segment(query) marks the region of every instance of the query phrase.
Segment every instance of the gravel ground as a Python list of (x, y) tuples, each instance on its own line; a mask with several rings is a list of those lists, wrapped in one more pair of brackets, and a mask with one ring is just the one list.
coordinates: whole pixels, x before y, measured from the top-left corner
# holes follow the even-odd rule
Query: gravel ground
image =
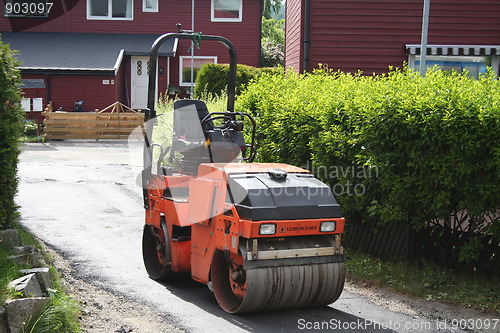
[(147, 305), (132, 300), (126, 297), (105, 290), (79, 277), (76, 269), (72, 267), (71, 263), (60, 254), (52, 249), (45, 245), (44, 247), (48, 253), (53, 265), (59, 273), (62, 279), (62, 283), (66, 290), (80, 305), (81, 312), (80, 319), (82, 331), (84, 333), (180, 333), (186, 331), (175, 325), (168, 315), (156, 312)]
[[(448, 323), (448, 326), (456, 324), (460, 324), (460, 320), (474, 320), (474, 329), (464, 330), (470, 332), (476, 332), (480, 333), (485, 332), (500, 333), (500, 326), (499, 315), (495, 313), (485, 313), (475, 309), (467, 308), (457, 305), (408, 297), (392, 291), (387, 288), (370, 286), (365, 283), (347, 281), (344, 290), (365, 298), (380, 306), (384, 307), (392, 311), (404, 313), (415, 318), (425, 318), (437, 322), (444, 323)], [(496, 322), (496, 328), (484, 329), (478, 329), (479, 323), (493, 323)]]

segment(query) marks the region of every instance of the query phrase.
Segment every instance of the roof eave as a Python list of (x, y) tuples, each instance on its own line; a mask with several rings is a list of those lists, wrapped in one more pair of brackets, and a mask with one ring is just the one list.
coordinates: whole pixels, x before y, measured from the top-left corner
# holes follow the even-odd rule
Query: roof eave
[(115, 74), (114, 69), (96, 69), (74, 68), (37, 68), (29, 67), (31, 68), (23, 67), (19, 67), (21, 74), (31, 74), (44, 75), (48, 74), (71, 75), (105, 75), (109, 76), (110, 75), (114, 76)]

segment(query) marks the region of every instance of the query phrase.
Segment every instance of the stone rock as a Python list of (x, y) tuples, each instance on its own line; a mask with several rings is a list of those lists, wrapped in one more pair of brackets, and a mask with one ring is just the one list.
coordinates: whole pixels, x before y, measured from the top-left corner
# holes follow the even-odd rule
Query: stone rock
[(34, 248), (33, 252), (24, 253), (20, 254), (16, 254), (11, 256), (6, 257), (6, 259), (11, 260), (15, 262), (20, 265), (27, 265), (31, 267), (35, 267), (39, 266), (41, 258), (41, 256), (40, 251), (36, 248)]
[(35, 273), (33, 273), (24, 276), (18, 279), (11, 281), (8, 286), (18, 291), (22, 292), (25, 297), (39, 297), (43, 295), (41, 288)]
[(17, 255), (23, 254), (27, 254), (34, 253), (35, 251), (35, 246), (29, 245), (21, 245), (12, 248), (12, 254)]
[(46, 291), (52, 288), (53, 287), (53, 283), (49, 268), (47, 267), (43, 267), (39, 268), (25, 269), (19, 271), (23, 274), (36, 274), (37, 279), (40, 284), (41, 287)]
[(2, 307), (0, 305), (0, 333), (8, 333), (7, 329), (6, 314), (6, 310)]
[(7, 320), (10, 332), (15, 333), (20, 332), (25, 324), (33, 317), (40, 313), (40, 312), (50, 299), (51, 298), (45, 297), (37, 297), (35, 298), (29, 298), (17, 299), (6, 301), (5, 307), (7, 314)]
[(0, 243), (6, 246), (8, 247), (6, 248), (11, 248), (19, 245), (19, 238), (18, 233), (16, 229), (7, 229), (5, 230), (0, 230)]

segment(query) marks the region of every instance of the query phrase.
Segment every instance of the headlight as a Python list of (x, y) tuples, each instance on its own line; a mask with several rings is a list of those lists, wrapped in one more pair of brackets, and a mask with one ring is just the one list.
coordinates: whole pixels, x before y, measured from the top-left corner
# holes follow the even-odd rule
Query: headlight
[(259, 234), (262, 235), (272, 235), (276, 233), (276, 225), (274, 224), (261, 224), (259, 228)]
[(320, 231), (323, 232), (332, 232), (336, 230), (336, 222), (334, 221), (324, 221), (326, 222), (322, 222), (320, 226)]

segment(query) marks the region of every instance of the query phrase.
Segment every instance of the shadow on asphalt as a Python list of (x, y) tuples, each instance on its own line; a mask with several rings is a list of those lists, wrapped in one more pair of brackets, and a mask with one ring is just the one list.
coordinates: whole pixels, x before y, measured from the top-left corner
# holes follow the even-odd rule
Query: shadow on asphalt
[(206, 285), (197, 282), (186, 276), (185, 280), (179, 280), (160, 283), (173, 294), (187, 302), (189, 302), (217, 317), (222, 318), (235, 325), (245, 330), (257, 332), (323, 332), (327, 331), (338, 332), (394, 332), (393, 330), (385, 329), (378, 327), (364, 319), (328, 306), (322, 307), (251, 313), (235, 315), (224, 312), (219, 306), (213, 294)]
[(59, 150), (55, 147), (51, 145), (43, 143), (39, 143), (37, 144), (26, 144), (21, 146), (21, 151), (56, 151)]

